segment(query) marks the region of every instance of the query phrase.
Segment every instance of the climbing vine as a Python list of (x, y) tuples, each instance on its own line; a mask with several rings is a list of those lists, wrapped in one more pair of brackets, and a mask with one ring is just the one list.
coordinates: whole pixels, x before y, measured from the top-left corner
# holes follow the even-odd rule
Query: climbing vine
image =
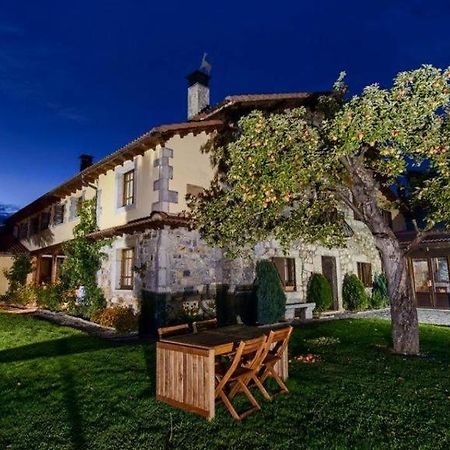
[(28, 275), (32, 272), (33, 268), (30, 256), (26, 254), (15, 254), (13, 257), (13, 263), (10, 269), (4, 271), (4, 274), (9, 283), (7, 294), (7, 296), (13, 296), (18, 289), (26, 285)]
[[(101, 266), (102, 261), (107, 255), (101, 250), (106, 246), (112, 245), (110, 239), (103, 239), (95, 240), (89, 237), (90, 234), (97, 230), (96, 213), (96, 204), (95, 200), (87, 200), (82, 203), (79, 213), (80, 222), (73, 228), (74, 239), (64, 244), (64, 251), (66, 258), (62, 266), (60, 279), (65, 290), (69, 292), (69, 302), (74, 313), (84, 316), (90, 317), (99, 310), (105, 307), (105, 299), (102, 290), (97, 284), (97, 273)], [(78, 295), (74, 294), (78, 289)]]

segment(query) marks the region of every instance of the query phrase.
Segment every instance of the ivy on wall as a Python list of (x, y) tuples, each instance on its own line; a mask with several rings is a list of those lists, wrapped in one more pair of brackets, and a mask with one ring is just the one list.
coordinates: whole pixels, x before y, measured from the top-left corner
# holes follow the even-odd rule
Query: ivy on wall
[[(62, 266), (60, 278), (63, 288), (72, 293), (69, 300), (72, 304), (73, 313), (91, 318), (90, 317), (105, 306), (106, 302), (102, 290), (97, 284), (97, 274), (106, 255), (101, 249), (112, 244), (110, 239), (103, 239), (95, 240), (89, 237), (90, 234), (97, 230), (96, 211), (96, 200), (85, 200), (81, 206), (79, 212), (79, 222), (74, 228), (73, 232), (74, 238), (70, 241), (65, 243), (63, 247), (66, 258)], [(84, 287), (84, 292), (80, 293), (80, 286)], [(74, 293), (77, 289), (79, 293), (78, 296)]]

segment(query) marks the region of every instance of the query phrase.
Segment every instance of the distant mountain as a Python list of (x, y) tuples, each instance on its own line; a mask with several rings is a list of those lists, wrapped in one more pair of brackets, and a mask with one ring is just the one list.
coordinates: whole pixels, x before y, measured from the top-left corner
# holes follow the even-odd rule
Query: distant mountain
[(16, 206), (8, 204), (1, 204), (0, 202), (0, 225), (3, 224), (3, 223), (7, 217), (8, 217), (18, 210), (18, 208)]

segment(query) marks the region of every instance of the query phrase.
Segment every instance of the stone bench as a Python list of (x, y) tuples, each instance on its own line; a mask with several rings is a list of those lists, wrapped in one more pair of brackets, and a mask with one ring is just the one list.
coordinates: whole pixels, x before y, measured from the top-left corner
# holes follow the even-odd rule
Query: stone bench
[(316, 305), (315, 303), (305, 303), (298, 302), (294, 303), (286, 303), (285, 320), (291, 320), (297, 317), (304, 320), (313, 318), (313, 311)]

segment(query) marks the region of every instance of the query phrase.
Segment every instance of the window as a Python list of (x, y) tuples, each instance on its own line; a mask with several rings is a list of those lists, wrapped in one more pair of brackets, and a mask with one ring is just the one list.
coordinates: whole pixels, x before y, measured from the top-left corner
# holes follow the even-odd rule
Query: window
[(83, 201), (83, 197), (82, 195), (78, 197), (73, 197), (71, 198), (70, 207), (70, 220), (73, 220), (79, 217), (79, 214), (82, 207)]
[(30, 234), (33, 235), (38, 233), (39, 231), (39, 216), (36, 216), (32, 218), (30, 222), (31, 227)]
[(62, 267), (63, 264), (66, 256), (58, 255), (56, 257), (56, 272), (55, 276), (56, 280), (59, 280), (61, 275)]
[(134, 248), (121, 249), (121, 255), (120, 278), (120, 289), (133, 289), (133, 282), (134, 252)]
[(81, 196), (76, 199), (75, 208), (75, 217), (79, 217), (80, 212), (83, 204), (83, 197)]
[(274, 257), (272, 260), (276, 268), (282, 284), (285, 289), (291, 291), (295, 290), (296, 286), (295, 275), (295, 258)]
[(357, 262), (358, 277), (361, 281), (365, 287), (372, 287), (372, 267), (370, 263), (369, 263)]
[(386, 224), (391, 228), (393, 227), (393, 222), (392, 215), (391, 211), (382, 209), (382, 212), (383, 218)]
[(42, 231), (48, 229), (50, 222), (50, 212), (46, 211), (41, 213), (40, 224), (40, 230)]
[(20, 223), (19, 228), (19, 239), (26, 239), (28, 236), (29, 222), (27, 221), (25, 222)]
[(65, 205), (64, 203), (62, 204), (58, 204), (54, 206), (54, 216), (53, 221), (54, 225), (62, 224), (64, 222), (65, 212)]
[(122, 201), (122, 206), (128, 206), (133, 204), (134, 202), (134, 170), (131, 170), (123, 174), (123, 180)]
[(187, 184), (186, 189), (186, 194), (194, 197), (198, 197), (204, 190), (204, 188), (200, 186), (189, 184)]

